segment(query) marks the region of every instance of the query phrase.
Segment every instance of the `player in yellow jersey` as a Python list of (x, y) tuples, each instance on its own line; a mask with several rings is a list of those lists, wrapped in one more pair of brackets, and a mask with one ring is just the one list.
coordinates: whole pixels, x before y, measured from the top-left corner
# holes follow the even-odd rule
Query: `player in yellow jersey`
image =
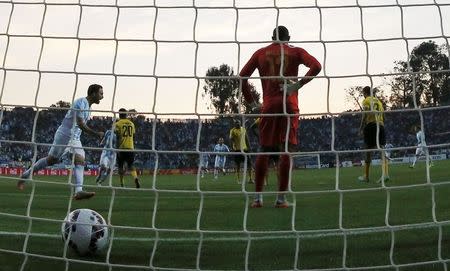
[[(365, 149), (369, 149), (384, 148), (386, 142), (385, 138), (384, 119), (384, 110), (383, 105), (379, 99), (375, 95), (375, 90), (374, 88), (371, 94), (371, 88), (367, 86), (363, 88), (364, 99), (362, 107), (363, 111), (360, 128), (360, 131), (364, 136)], [(367, 151), (366, 154), (364, 169), (364, 175), (359, 177), (358, 180), (362, 182), (369, 182), (369, 175), (371, 160), (371, 151)], [(384, 151), (381, 152), (382, 175), (378, 182), (389, 181), (388, 164)]]
[[(238, 120), (234, 120), (234, 127), (230, 129), (229, 137), (231, 146), (233, 152), (248, 152), (248, 146), (250, 145), (248, 140), (247, 133), (245, 128), (241, 126), (241, 122)], [(234, 157), (237, 180), (238, 183), (241, 183), (240, 178), (240, 168), (242, 163), (246, 160), (244, 154), (236, 154)], [(253, 183), (252, 178), (252, 167), (251, 160), (249, 156), (247, 156), (247, 170), (249, 178), (248, 181), (249, 183)]]
[(123, 188), (124, 184), (123, 179), (126, 171), (129, 170), (135, 182), (136, 188), (140, 188), (140, 184), (134, 164), (134, 142), (135, 126), (133, 122), (127, 118), (127, 110), (122, 107), (119, 111), (119, 120), (115, 124), (115, 132), (117, 136), (117, 147), (119, 150), (117, 157), (120, 183)]

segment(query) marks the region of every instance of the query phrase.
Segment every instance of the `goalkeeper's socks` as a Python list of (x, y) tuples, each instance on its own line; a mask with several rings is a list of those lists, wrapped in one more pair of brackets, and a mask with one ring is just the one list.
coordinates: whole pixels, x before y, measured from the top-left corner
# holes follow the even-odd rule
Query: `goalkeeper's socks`
[(290, 157), (287, 155), (281, 155), (280, 159), (279, 170), (279, 191), (285, 191), (288, 189), (289, 181), (290, 160)]

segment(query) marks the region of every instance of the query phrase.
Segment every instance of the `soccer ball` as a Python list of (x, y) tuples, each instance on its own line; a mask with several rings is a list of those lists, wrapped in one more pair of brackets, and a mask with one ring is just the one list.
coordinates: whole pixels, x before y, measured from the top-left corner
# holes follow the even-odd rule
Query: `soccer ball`
[(98, 213), (89, 209), (76, 209), (69, 214), (64, 220), (61, 227), (62, 238), (65, 243), (80, 255), (92, 255), (101, 251), (108, 245), (108, 228), (103, 217)]

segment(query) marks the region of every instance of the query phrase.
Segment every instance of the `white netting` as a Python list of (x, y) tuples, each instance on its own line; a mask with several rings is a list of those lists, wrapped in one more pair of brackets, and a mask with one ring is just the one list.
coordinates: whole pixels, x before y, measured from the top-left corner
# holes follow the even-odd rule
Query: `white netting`
[[(391, 168), (392, 183), (368, 184), (355, 183), (363, 153), (356, 130), (359, 124), (360, 112), (345, 112), (343, 89), (356, 85), (381, 86), (384, 81), (397, 76), (441, 74), (448, 76), (449, 68), (413, 71), (408, 61), (414, 48), (421, 43), (431, 40), (443, 46), (448, 58), (449, 50), (450, 1), (440, 0), (333, 1), (329, 0), (291, 1), (157, 1), (115, 0), (81, 1), (0, 1), (0, 102), (2, 191), (0, 195), (0, 261), (5, 270), (31, 270), (46, 267), (56, 270), (108, 269), (149, 270), (385, 270), (448, 270), (450, 259), (449, 173), (446, 169), (449, 147), (449, 106), (444, 104), (423, 108), (416, 101), (417, 78), (412, 79), (413, 106), (386, 112), (388, 140), (393, 140), (392, 157), (400, 166)], [(321, 62), (324, 70), (299, 95), (302, 118), (299, 134), (300, 150), (295, 154), (289, 196), (293, 206), (285, 211), (270, 207), (277, 189), (272, 180), (265, 189), (265, 206), (261, 211), (249, 209), (255, 187), (245, 182), (237, 185), (232, 175), (219, 176), (219, 182), (201, 178), (198, 160), (201, 154), (215, 155), (211, 146), (219, 136), (227, 138), (231, 124), (226, 117), (233, 115), (253, 119), (241, 114), (212, 114), (205, 104), (203, 88), (207, 68), (225, 63), (239, 71), (254, 51), (270, 42), (272, 30), (277, 25), (287, 25), (291, 32), (291, 43), (306, 49)], [(106, 97), (99, 106), (94, 105), (91, 126), (104, 129), (110, 128), (118, 108), (136, 108), (138, 160), (143, 186), (138, 192), (131, 188), (121, 188), (113, 176), (107, 185), (96, 189), (94, 179), (85, 179), (85, 188), (97, 190), (97, 197), (87, 202), (73, 202), (71, 195), (71, 176), (43, 177), (37, 174), (25, 192), (16, 192), (17, 171), (46, 154), (65, 109), (48, 105), (61, 101), (70, 101), (83, 96), (90, 83), (103, 84)], [(111, 240), (106, 254), (91, 258), (77, 257), (60, 241), (60, 225), (64, 217), (75, 208), (91, 208), (102, 214), (110, 226)], [(426, 134), (430, 155), (412, 171), (401, 165), (410, 161), (416, 143), (408, 130), (412, 124), (419, 124)], [(85, 141), (88, 163), (96, 163), (101, 149), (92, 141)], [(295, 156), (304, 164), (331, 168), (304, 170), (295, 168)], [(396, 60), (407, 61), (407, 72), (394, 72), (391, 67)], [(256, 137), (252, 137), (253, 155), (257, 155)], [(259, 88), (258, 75), (254, 73), (253, 82)], [(228, 155), (227, 169), (231, 167), (233, 158)], [(429, 167), (430, 159), (438, 160), (433, 168)], [(64, 173), (56, 169), (48, 175)], [(212, 171), (213, 156), (208, 167)]]

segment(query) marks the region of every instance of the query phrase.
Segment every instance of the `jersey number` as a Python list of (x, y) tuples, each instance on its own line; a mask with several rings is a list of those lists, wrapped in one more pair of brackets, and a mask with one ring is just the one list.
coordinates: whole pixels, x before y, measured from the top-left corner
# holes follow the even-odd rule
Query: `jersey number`
[(123, 126), (122, 137), (131, 137), (132, 135), (132, 126)]

